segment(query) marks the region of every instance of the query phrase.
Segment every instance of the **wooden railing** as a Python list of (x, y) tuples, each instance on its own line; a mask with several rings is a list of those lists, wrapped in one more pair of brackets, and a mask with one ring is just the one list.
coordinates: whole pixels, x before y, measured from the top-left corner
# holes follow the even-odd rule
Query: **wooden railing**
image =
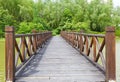
[(25, 63), (36, 54), (38, 49), (50, 38), (51, 38), (52, 34), (53, 33), (49, 32), (35, 33), (35, 32), (31, 34), (16, 34), (15, 36), (14, 29), (15, 28), (8, 26), (10, 27), (6, 27), (5, 30), (5, 48), (6, 58), (5, 56), (6, 64), (6, 82), (14, 82), (15, 80), (15, 75), (22, 67), (22, 65), (23, 67)]
[(115, 52), (115, 29), (113, 27), (110, 27), (106, 28), (106, 33), (105, 35), (97, 34), (87, 34), (80, 32), (82, 33), (72, 32), (68, 32), (62, 31), (61, 34), (62, 37), (75, 48), (84, 56), (91, 62), (96, 66), (104, 73), (106, 77), (106, 81), (108, 82), (111, 81), (115, 82), (116, 80), (116, 73)]

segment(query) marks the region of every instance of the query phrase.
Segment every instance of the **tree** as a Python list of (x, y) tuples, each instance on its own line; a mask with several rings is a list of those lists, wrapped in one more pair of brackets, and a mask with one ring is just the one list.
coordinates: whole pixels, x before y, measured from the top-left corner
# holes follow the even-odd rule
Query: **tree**
[(79, 31), (82, 29), (86, 31), (86, 32), (91, 31), (103, 32), (105, 27), (111, 25), (113, 25), (117, 27), (116, 29), (119, 29), (120, 25), (119, 26), (120, 18), (120, 11), (119, 13), (120, 8), (113, 8), (112, 0), (107, 1), (109, 2), (104, 2), (104, 0), (91, 0), (91, 2), (89, 2), (86, 0), (39, 0), (36, 2), (32, 0), (6, 0), (6, 2), (5, 2), (2, 0), (0, 0), (0, 19), (1, 17), (0, 24), (0, 33), (1, 35), (1, 32), (3, 37), (3, 32), (2, 30), (4, 29), (5, 25), (11, 25), (16, 27), (17, 32), (22, 33), (28, 33), (32, 31), (29, 31), (33, 29), (42, 30), (52, 30), (57, 33), (59, 33), (61, 29), (62, 30), (70, 30)]

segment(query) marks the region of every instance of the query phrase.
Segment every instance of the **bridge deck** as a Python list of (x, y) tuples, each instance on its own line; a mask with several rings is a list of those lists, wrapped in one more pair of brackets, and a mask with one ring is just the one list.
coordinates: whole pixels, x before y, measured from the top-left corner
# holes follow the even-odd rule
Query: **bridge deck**
[(64, 40), (59, 36), (56, 36), (52, 38), (43, 49), (38, 52), (36, 56), (34, 56), (31, 60), (25, 67), (16, 77), (16, 82), (97, 82), (95, 81), (99, 82), (103, 81), (104, 82), (105, 78), (104, 74), (101, 72), (83, 56), (76, 50), (72, 47)]

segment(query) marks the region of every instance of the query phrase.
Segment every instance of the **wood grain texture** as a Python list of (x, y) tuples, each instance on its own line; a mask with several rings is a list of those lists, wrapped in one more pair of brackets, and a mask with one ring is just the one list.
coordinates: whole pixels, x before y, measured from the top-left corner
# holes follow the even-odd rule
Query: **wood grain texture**
[(9, 81), (14, 82), (15, 78), (14, 79), (15, 73), (15, 63), (14, 65), (15, 59), (15, 53), (14, 46), (15, 48), (14, 44), (15, 46), (14, 41), (14, 37), (15, 39), (14, 34), (14, 27), (13, 27), (7, 26), (9, 27), (5, 27), (5, 40), (6, 38), (5, 43), (5, 67), (6, 71), (6, 75), (5, 79), (6, 77), (6, 82)]
[(116, 49), (115, 44), (115, 28), (113, 27), (107, 27), (106, 30), (105, 42), (106, 44), (106, 63), (107, 61), (106, 66), (106, 80), (108, 81), (112, 80), (116, 81), (116, 56), (115, 49), (116, 51), (115, 47)]
[(103, 73), (101, 72), (83, 56), (79, 54), (79, 52), (71, 46), (64, 40), (59, 36), (55, 36), (49, 41), (51, 42), (46, 43), (45, 47), (41, 49), (37, 52), (35, 56), (25, 67), (16, 77), (16, 82), (102, 82), (100, 81), (104, 82), (105, 81), (105, 77)]

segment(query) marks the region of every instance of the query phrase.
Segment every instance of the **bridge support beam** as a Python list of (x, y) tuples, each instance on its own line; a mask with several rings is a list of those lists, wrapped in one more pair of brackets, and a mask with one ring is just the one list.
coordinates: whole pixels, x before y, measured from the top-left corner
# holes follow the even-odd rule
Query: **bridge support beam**
[(107, 27), (106, 30), (105, 40), (106, 46), (106, 82), (116, 82), (116, 62), (114, 61), (116, 60), (115, 56), (116, 58), (115, 53), (115, 28), (113, 27)]
[(5, 65), (6, 71), (6, 75), (5, 79), (6, 77), (6, 82), (14, 82), (15, 78), (15, 51), (14, 44), (15, 46), (14, 41), (15, 40), (14, 33), (14, 28), (9, 26), (5, 28), (5, 61), (6, 67)]

